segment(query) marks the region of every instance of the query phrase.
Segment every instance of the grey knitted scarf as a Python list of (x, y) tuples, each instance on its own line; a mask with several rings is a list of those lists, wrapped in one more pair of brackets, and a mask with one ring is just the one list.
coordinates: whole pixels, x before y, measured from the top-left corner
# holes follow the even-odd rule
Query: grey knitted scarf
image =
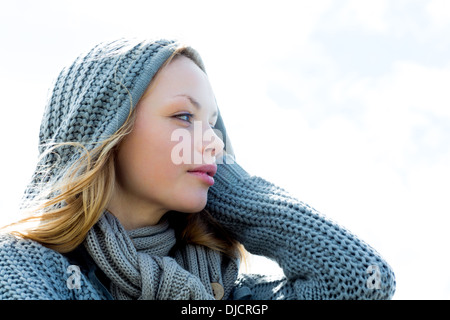
[[(207, 300), (216, 298), (220, 299), (224, 294), (228, 296), (237, 277), (238, 267), (236, 261), (229, 260), (225, 264), (221, 254), (201, 246), (188, 245), (169, 257), (169, 253), (176, 243), (175, 233), (168, 221), (164, 220), (157, 225), (145, 227), (130, 231), (126, 231), (115, 216), (105, 211), (98, 223), (90, 230), (85, 241), (86, 248), (97, 264), (111, 281), (110, 290), (115, 299), (175, 300)], [(213, 291), (215, 284), (224, 289), (223, 293)]]

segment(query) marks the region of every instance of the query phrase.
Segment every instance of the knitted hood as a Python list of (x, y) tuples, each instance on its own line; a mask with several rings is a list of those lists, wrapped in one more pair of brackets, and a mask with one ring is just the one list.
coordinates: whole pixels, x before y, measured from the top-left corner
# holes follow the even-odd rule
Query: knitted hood
[[(51, 179), (55, 179), (72, 163), (78, 159), (82, 154), (72, 146), (59, 147), (55, 150), (49, 151), (54, 144), (59, 143), (72, 142), (81, 143), (86, 150), (90, 150), (104, 140), (116, 132), (123, 124), (140, 99), (149, 84), (159, 69), (181, 44), (173, 40), (156, 40), (158, 41), (122, 39), (99, 44), (90, 51), (79, 56), (73, 63), (62, 70), (56, 80), (45, 110), (40, 127), (39, 142), (39, 149), (40, 159), (33, 178), (33, 182), (29, 187), (27, 193), (29, 197), (36, 185), (47, 183)], [(220, 113), (215, 129), (220, 130), (225, 144), (228, 140)], [(193, 48), (187, 47), (187, 53), (195, 58), (201, 69), (205, 71), (201, 58)], [(225, 145), (226, 154), (233, 154), (230, 145)]]

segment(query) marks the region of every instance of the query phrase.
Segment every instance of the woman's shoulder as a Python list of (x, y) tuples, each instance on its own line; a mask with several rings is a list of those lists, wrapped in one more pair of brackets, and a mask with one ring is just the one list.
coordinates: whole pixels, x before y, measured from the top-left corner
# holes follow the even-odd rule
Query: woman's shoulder
[(53, 250), (44, 246), (37, 242), (30, 239), (26, 239), (9, 233), (2, 233), (0, 236), (0, 263), (11, 262), (21, 262), (27, 264), (31, 264), (40, 263), (45, 260), (46, 262), (46, 266), (50, 266), (51, 263), (68, 263), (64, 257), (64, 256)]
[(0, 299), (65, 299), (68, 293), (65, 283), (67, 267), (70, 265), (64, 256), (53, 250), (45, 247), (36, 241), (25, 239), (9, 234), (0, 234)]
[(21, 300), (25, 299), (40, 300), (97, 300), (106, 298), (102, 292), (80, 271), (80, 266), (71, 264), (73, 262), (65, 255), (44, 246), (38, 242), (9, 234), (4, 233), (0, 235), (0, 300), (8, 299)]

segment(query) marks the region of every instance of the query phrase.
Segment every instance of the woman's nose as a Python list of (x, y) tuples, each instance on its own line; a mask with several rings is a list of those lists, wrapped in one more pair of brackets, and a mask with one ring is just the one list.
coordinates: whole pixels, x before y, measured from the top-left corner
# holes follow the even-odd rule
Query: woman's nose
[[(203, 152), (204, 153), (210, 152), (212, 156), (216, 157), (216, 158), (222, 154), (223, 153), (224, 145), (223, 139), (221, 131), (217, 129), (210, 128), (210, 130), (209, 130), (205, 140), (209, 141), (209, 144), (207, 141), (205, 146)], [(210, 135), (211, 139), (207, 139), (210, 137), (208, 135)]]
[(217, 158), (223, 154), (224, 144), (222, 134), (219, 130), (212, 128), (207, 124), (204, 129), (201, 142), (199, 145), (199, 148), (203, 158), (203, 163), (211, 164), (216, 162)]

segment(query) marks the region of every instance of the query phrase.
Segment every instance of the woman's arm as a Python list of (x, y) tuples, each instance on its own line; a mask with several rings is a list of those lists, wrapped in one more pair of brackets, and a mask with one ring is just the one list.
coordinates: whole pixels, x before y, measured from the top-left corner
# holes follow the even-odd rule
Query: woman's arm
[(236, 163), (231, 164), (220, 164), (215, 179), (215, 184), (209, 191), (209, 199), (207, 208), (216, 219), (239, 240), (250, 253), (264, 256), (276, 261), (283, 270), (285, 278), (272, 280), (259, 276), (243, 276), (238, 286), (249, 286), (252, 290), (253, 298), (265, 299), (269, 298), (300, 299), (391, 299), (395, 290), (395, 278), (392, 269), (375, 250), (345, 229), (325, 217), (309, 206), (298, 200), (279, 187), (259, 177), (249, 175)]

